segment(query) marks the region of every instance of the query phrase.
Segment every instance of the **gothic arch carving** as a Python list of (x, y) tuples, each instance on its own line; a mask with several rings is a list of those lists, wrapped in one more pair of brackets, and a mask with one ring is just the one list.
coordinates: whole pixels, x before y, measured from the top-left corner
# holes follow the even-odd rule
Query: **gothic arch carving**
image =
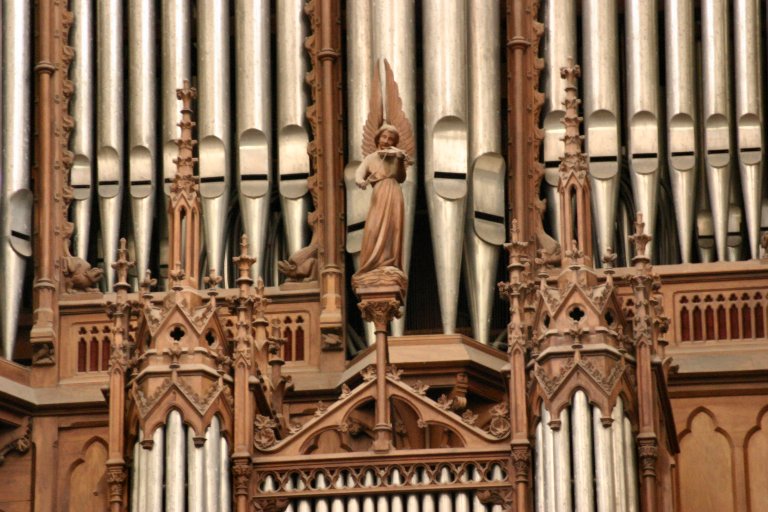
[(768, 479), (768, 468), (765, 463), (768, 458), (768, 404), (757, 414), (755, 426), (746, 434), (744, 445), (744, 454), (747, 485), (747, 497), (749, 510), (755, 512), (761, 509), (768, 500), (768, 488), (765, 484)]
[(106, 464), (108, 453), (108, 449), (106, 441), (100, 437), (93, 437), (84, 444), (79, 457), (71, 464), (67, 473), (67, 482), (64, 510), (76, 511), (87, 510), (103, 510), (107, 508), (108, 502), (108, 490), (106, 472)]

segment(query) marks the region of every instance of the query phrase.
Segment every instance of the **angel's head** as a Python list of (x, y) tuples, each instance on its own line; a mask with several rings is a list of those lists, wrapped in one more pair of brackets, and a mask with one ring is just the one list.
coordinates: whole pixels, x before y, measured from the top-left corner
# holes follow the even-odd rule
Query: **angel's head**
[(385, 123), (379, 128), (374, 137), (374, 142), (378, 149), (384, 149), (396, 146), (399, 142), (399, 132), (394, 126)]

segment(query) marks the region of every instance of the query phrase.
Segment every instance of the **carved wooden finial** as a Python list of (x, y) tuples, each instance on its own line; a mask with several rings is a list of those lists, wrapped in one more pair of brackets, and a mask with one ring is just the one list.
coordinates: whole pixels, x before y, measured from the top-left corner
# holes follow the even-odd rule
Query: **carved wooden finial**
[(222, 282), (223, 278), (216, 273), (216, 269), (210, 268), (208, 276), (204, 277), (203, 281), (210, 289), (214, 289), (218, 287), (218, 285)]
[(190, 110), (192, 100), (197, 97), (197, 91), (195, 87), (191, 87), (190, 83), (188, 79), (184, 79), (182, 88), (176, 90), (177, 99), (182, 100), (183, 110)]
[(567, 59), (568, 65), (561, 68), (561, 78), (566, 79), (566, 88), (571, 87), (575, 88), (577, 80), (581, 75), (581, 70), (579, 65), (574, 63), (573, 57), (569, 56)]
[(256, 258), (249, 255), (248, 252), (248, 241), (247, 237), (244, 233), (241, 237), (240, 246), (240, 255), (233, 258), (233, 262), (236, 264), (239, 273), (238, 282), (242, 279), (250, 279), (250, 267), (256, 262)]
[(645, 224), (642, 213), (638, 211), (635, 223), (635, 233), (630, 236), (630, 241), (634, 244), (635, 252), (635, 259), (647, 260), (648, 258), (645, 253), (647, 244), (652, 240), (652, 237), (644, 232)]
[(510, 230), (510, 240), (513, 242), (518, 242), (519, 240), (520, 229), (519, 228), (519, 222), (517, 218), (516, 218), (512, 220)]
[(121, 238), (119, 242), (119, 247), (117, 253), (117, 260), (112, 265), (112, 267), (116, 272), (117, 281), (115, 285), (115, 289), (122, 287), (128, 287), (128, 269), (134, 266), (134, 262), (128, 260), (127, 242), (125, 238)]
[(179, 289), (182, 287), (182, 283), (186, 276), (186, 274), (179, 261), (177, 261), (174, 266), (172, 270), (169, 271), (169, 276), (173, 284), (173, 289)]
[(145, 275), (143, 280), (139, 284), (140, 290), (142, 295), (149, 293), (153, 287), (157, 285), (157, 279), (152, 278), (152, 274), (150, 269), (146, 269)]

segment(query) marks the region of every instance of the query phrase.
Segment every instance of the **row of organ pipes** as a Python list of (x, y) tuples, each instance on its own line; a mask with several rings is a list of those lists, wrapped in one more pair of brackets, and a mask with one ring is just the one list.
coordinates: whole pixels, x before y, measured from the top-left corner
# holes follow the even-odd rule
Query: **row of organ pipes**
[[(88, 260), (103, 259), (106, 289), (111, 289), (116, 248), (120, 234), (128, 234), (139, 274), (168, 252), (164, 209), (175, 156), (179, 102), (174, 94), (184, 78), (193, 77), (199, 91), (197, 132), (204, 219), (205, 262), (226, 276), (233, 229), (246, 231), (259, 275), (306, 242), (309, 174), (305, 37), (308, 29), (302, 0), (70, 0), (75, 19), (69, 36), (76, 53), (69, 72), (76, 89), (70, 106), (76, 125), (71, 137), (74, 235), (71, 252)], [(758, 257), (761, 230), (768, 230), (768, 203), (764, 202), (762, 34), (766, 12), (758, 0), (649, 0), (625, 2), (623, 35), (615, 0), (546, 0), (543, 4), (546, 103), (541, 122), (545, 134), (542, 157), (546, 173), (542, 193), (547, 200), (549, 233), (558, 237), (557, 165), (561, 154), (563, 84), (558, 71), (572, 55), (582, 64), (586, 145), (590, 160), (597, 255), (612, 247), (628, 255), (617, 234), (641, 210), (651, 231), (666, 220), (668, 229), (654, 234), (657, 246), (679, 247), (679, 257), (659, 251), (659, 262), (733, 260)], [(462, 266), (474, 337), (488, 344), (500, 246), (505, 238), (505, 165), (502, 144), (502, 0), (350, 0), (345, 3), (347, 177), (362, 158), (361, 134), (367, 116), (373, 66), (385, 58), (391, 64), (405, 110), (421, 141), (403, 186), (406, 205), (404, 264), (409, 267), (417, 194), (426, 194), (443, 331), (455, 332)], [(12, 357), (28, 260), (31, 255), (32, 11), (26, 0), (5, 0), (2, 4), (1, 170), (2, 266), (6, 279), (2, 295), (2, 356)], [(369, 192), (347, 186), (347, 250), (354, 260), (359, 251)], [(270, 202), (276, 190), (284, 232), (276, 236)], [(405, 318), (393, 322), (393, 335), (403, 334)], [(422, 172), (425, 191), (416, 190)]]
[(130, 512), (153, 512), (163, 510), (167, 512), (229, 512), (231, 508), (231, 494), (229, 444), (222, 432), (219, 418), (215, 416), (208, 427), (203, 438), (199, 438), (191, 427), (185, 426), (180, 412), (173, 410), (169, 414), (165, 424), (156, 428), (152, 435), (151, 442), (136, 441), (134, 445), (130, 492)]

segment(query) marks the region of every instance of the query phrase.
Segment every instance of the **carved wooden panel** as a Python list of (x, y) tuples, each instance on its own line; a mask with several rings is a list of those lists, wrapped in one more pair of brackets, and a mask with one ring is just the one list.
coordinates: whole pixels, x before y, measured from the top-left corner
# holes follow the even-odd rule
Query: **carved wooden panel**
[(30, 451), (24, 454), (9, 453), (0, 465), (0, 511), (7, 512), (32, 512), (32, 466), (33, 456)]
[(681, 452), (679, 457), (681, 474), (680, 480), (681, 490), (680, 494), (682, 509), (700, 512), (730, 512), (736, 510), (734, 506), (733, 457), (730, 441), (716, 423), (711, 413), (704, 408), (694, 412), (690, 419), (689, 430), (682, 433), (680, 441)]
[(101, 510), (107, 507), (108, 492), (105, 469), (107, 457), (107, 446), (101, 439), (95, 439), (84, 450), (83, 456), (75, 462), (69, 476), (69, 486), (70, 492), (67, 511), (77, 512), (85, 510)]
[(755, 512), (765, 509), (768, 504), (768, 407), (761, 411), (756, 427), (750, 434), (746, 444), (745, 451), (747, 462), (748, 488), (750, 511)]

